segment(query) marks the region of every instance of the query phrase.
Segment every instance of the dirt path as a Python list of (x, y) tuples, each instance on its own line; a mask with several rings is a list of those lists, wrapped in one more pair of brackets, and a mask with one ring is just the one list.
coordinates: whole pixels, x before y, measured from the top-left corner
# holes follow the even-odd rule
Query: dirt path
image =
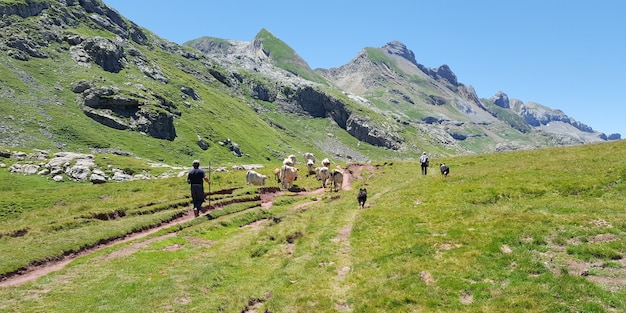
[[(193, 215), (190, 211), (189, 214), (145, 231), (138, 232), (131, 234), (119, 239), (84, 250), (79, 253), (68, 255), (59, 260), (47, 262), (36, 266), (29, 266), (26, 270), (19, 272), (0, 281), (0, 287), (4, 287), (17, 286), (37, 279), (48, 274), (62, 269), (68, 264), (79, 257), (88, 255), (105, 248), (138, 239), (144, 238), (161, 230), (169, 227), (187, 222), (194, 219)], [(361, 172), (365, 167), (373, 171), (373, 166), (369, 164), (351, 164), (344, 171), (344, 179), (342, 185), (342, 190), (351, 190), (351, 186), (355, 179), (361, 179)], [(268, 208), (272, 206), (275, 198), (283, 194), (283, 191), (274, 191), (261, 193), (261, 208)], [(325, 190), (321, 187), (311, 191), (300, 191), (295, 194), (299, 196), (304, 196), (323, 193)], [(309, 202), (304, 204), (300, 204), (299, 207), (308, 205), (315, 202)]]
[(0, 287), (15, 286), (30, 282), (48, 274), (62, 269), (68, 264), (79, 257), (88, 255), (105, 248), (138, 239), (146, 237), (163, 229), (192, 220), (194, 218), (192, 213), (178, 219), (151, 229), (144, 231), (135, 233), (128, 235), (123, 238), (116, 240), (87, 249), (78, 253), (65, 256), (63, 259), (54, 261), (47, 262), (43, 264), (35, 266), (29, 266), (26, 270), (8, 278), (0, 282)]

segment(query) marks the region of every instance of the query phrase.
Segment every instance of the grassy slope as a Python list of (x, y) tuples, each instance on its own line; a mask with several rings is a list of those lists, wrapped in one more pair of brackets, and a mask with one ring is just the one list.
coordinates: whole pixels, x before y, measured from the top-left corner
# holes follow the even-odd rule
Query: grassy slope
[[(477, 312), (576, 312), (613, 312), (626, 310), (626, 286), (618, 281), (626, 278), (623, 255), (626, 250), (626, 224), (623, 219), (626, 171), (626, 141), (614, 143), (432, 160), (431, 164), (444, 162), (452, 168), (451, 176), (443, 180), (433, 168), (427, 177), (419, 175), (414, 162), (385, 162), (361, 173), (362, 178), (335, 197), (327, 193), (311, 204), (299, 208), (295, 205), (312, 201), (314, 197), (279, 197), (270, 210), (252, 209), (211, 220), (197, 219), (173, 236), (156, 237), (118, 246), (78, 259), (65, 269), (23, 286), (0, 289), (0, 311), (37, 312), (41, 311), (74, 312), (224, 311), (239, 312), (254, 304), (257, 311), (288, 312), (330, 312), (350, 309), (355, 312)], [(152, 198), (150, 202), (175, 203), (187, 192), (181, 181), (128, 183), (103, 186), (35, 183), (32, 177), (11, 177), (19, 183), (3, 191), (2, 200), (9, 192), (18, 193), (25, 204), (35, 193), (51, 194), (51, 198), (33, 203), (27, 212), (5, 218), (0, 227), (3, 233), (29, 220), (34, 242), (45, 239), (51, 225), (75, 220), (69, 216), (119, 206), (118, 197), (129, 198), (129, 211)], [(242, 185), (240, 172), (215, 175), (215, 189)], [(358, 211), (355, 198), (358, 187), (367, 186), (370, 195), (366, 209)], [(87, 199), (68, 197), (69, 203), (58, 203), (65, 193), (103, 198), (97, 206)], [(4, 255), (11, 254), (17, 243), (5, 235), (0, 241)], [(238, 227), (267, 216), (274, 217), (254, 227)], [(299, 184), (312, 187), (318, 182), (306, 177)], [(123, 221), (97, 222), (111, 227)], [(582, 268), (588, 268), (590, 276), (580, 276)], [(608, 278), (602, 283), (592, 282), (602, 277)], [(99, 234), (99, 228), (94, 226), (92, 235)]]
[(264, 48), (270, 53), (270, 58), (274, 61), (277, 66), (305, 79), (323, 84), (327, 84), (325, 80), (312, 70), (304, 60), (300, 58), (294, 50), (281, 40), (276, 37), (265, 29), (262, 29), (255, 37), (262, 40)]

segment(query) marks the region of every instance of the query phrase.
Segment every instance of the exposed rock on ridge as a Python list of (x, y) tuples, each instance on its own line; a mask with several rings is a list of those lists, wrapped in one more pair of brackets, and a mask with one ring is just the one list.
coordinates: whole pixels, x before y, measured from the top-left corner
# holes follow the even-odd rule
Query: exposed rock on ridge
[[(374, 123), (368, 122), (362, 117), (355, 115), (344, 101), (332, 96), (324, 90), (324, 86), (293, 75), (292, 72), (283, 70), (275, 66), (270, 57), (271, 51), (266, 49), (261, 39), (257, 38), (250, 42), (244, 42), (211, 38), (202, 38), (202, 40), (188, 44), (199, 49), (215, 59), (232, 73), (225, 75), (221, 71), (216, 78), (227, 86), (247, 89), (254, 99), (280, 104), (285, 111), (295, 113), (304, 113), (316, 118), (330, 118), (340, 127), (359, 140), (373, 145), (393, 149), (402, 149), (402, 139), (384, 130)], [(265, 81), (238, 74), (241, 69), (262, 73), (270, 81)], [(294, 63), (308, 67), (305, 62), (297, 57)], [(226, 78), (231, 77), (235, 79)]]

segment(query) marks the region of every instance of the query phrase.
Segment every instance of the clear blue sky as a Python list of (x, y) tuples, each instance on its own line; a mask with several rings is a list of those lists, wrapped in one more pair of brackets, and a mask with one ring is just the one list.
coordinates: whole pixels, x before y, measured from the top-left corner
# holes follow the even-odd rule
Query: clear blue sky
[(163, 38), (180, 44), (203, 36), (249, 41), (264, 27), (291, 47), (313, 68), (329, 68), (343, 66), (365, 47), (381, 47), (393, 40), (399, 40), (415, 53), (417, 62), (433, 69), (446, 63), (456, 75), (459, 82), (474, 87), (479, 97), (488, 99), (500, 90), (511, 98), (540, 103), (554, 109), (561, 109), (569, 116), (605, 134), (619, 133), (626, 137), (626, 6), (625, 0), (566, 1), (552, 0), (505, 1), (497, 0), (474, 1), (460, 0), (397, 0), (378, 1), (334, 0), (303, 1), (269, 0), (210, 1), (202, 0), (171, 1), (161, 0), (103, 0), (107, 4), (137, 24), (150, 30)]

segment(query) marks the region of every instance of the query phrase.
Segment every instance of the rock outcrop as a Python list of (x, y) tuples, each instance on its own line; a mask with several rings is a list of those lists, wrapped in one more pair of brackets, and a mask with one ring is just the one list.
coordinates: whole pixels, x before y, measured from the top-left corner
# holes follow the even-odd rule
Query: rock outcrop
[(348, 109), (347, 104), (329, 95), (310, 86), (306, 86), (296, 91), (289, 99), (290, 100), (309, 115), (315, 117), (329, 117), (342, 128), (346, 130), (351, 135), (357, 139), (375, 146), (383, 147), (396, 150), (401, 148), (402, 144), (402, 139), (385, 131), (375, 123), (355, 114)]
[(80, 106), (85, 114), (96, 121), (111, 128), (122, 130), (128, 129), (141, 132), (156, 138), (172, 140), (177, 136), (174, 124), (174, 116), (181, 116), (174, 103), (158, 95), (127, 91), (122, 90), (116, 87), (98, 86), (86, 81), (79, 81), (74, 84), (73, 91), (79, 95)]
[(88, 62), (92, 61), (101, 67), (105, 71), (113, 73), (117, 73), (123, 69), (123, 65), (122, 60), (125, 55), (121, 42), (116, 42), (110, 39), (97, 37), (87, 39), (81, 43), (82, 48), (89, 57)]
[(490, 101), (502, 108), (509, 109), (510, 105), (508, 95), (501, 91), (498, 91), (494, 97), (490, 98)]
[(32, 0), (28, 0), (21, 3), (18, 2), (0, 6), (0, 16), (4, 17), (9, 16), (14, 14), (19, 16), (25, 18), (37, 15), (41, 13), (45, 9), (49, 8), (50, 4), (48, 2), (36, 1)]

